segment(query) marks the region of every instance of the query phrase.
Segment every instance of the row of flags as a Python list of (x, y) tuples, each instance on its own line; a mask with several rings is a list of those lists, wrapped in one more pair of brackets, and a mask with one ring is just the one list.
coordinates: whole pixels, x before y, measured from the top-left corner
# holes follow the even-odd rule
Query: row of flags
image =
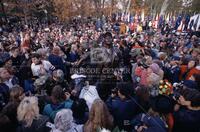
[(115, 20), (120, 20), (129, 23), (141, 23), (145, 21), (149, 22), (149, 26), (150, 24), (152, 27), (157, 29), (162, 27), (163, 25), (167, 24), (172, 27), (175, 29), (173, 30), (181, 31), (179, 32), (190, 30), (197, 30), (199, 25), (198, 23), (200, 22), (200, 14), (194, 19), (192, 20), (190, 15), (175, 15), (171, 13), (169, 13), (163, 16), (163, 15), (156, 14), (154, 17), (150, 16), (144, 16), (144, 12), (143, 12), (140, 14), (139, 15), (137, 14), (134, 15), (129, 12), (125, 13), (117, 13), (115, 16)]

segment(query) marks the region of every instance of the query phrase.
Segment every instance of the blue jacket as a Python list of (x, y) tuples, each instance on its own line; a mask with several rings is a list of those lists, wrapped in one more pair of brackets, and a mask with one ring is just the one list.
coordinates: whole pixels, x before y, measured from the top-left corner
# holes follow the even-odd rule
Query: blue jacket
[(62, 109), (66, 108), (70, 109), (73, 103), (73, 101), (69, 99), (70, 100), (66, 100), (66, 101), (59, 104), (48, 104), (44, 107), (43, 114), (44, 115), (48, 116), (51, 120), (53, 122), (57, 112)]
[(54, 65), (56, 69), (60, 69), (64, 71), (62, 72), (65, 72), (65, 69), (63, 61), (61, 57), (53, 54), (49, 55), (48, 59), (51, 64)]
[[(167, 132), (167, 126), (166, 122), (163, 121), (160, 117), (156, 116), (151, 116), (143, 113), (138, 115), (131, 121), (132, 126), (133, 124), (133, 128), (134, 128), (144, 125), (147, 126), (147, 129), (146, 129), (141, 132)], [(137, 132), (135, 131), (137, 130), (133, 129), (133, 132)]]
[(124, 130), (129, 131), (132, 129), (131, 126), (130, 122), (133, 118), (133, 117), (137, 115), (139, 108), (137, 104), (137, 101), (134, 99), (130, 99), (122, 100), (118, 97), (112, 98), (110, 96), (106, 102), (107, 105), (109, 110), (110, 111), (114, 118), (114, 124), (119, 127), (119, 128)]

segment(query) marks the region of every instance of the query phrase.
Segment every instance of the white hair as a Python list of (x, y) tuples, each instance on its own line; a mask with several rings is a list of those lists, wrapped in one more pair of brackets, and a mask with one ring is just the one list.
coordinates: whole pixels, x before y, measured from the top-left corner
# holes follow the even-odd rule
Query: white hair
[(54, 122), (56, 129), (58, 129), (62, 131), (66, 131), (72, 128), (74, 123), (73, 124), (73, 120), (72, 111), (69, 109), (63, 109), (61, 110), (57, 113), (55, 118), (54, 121)]

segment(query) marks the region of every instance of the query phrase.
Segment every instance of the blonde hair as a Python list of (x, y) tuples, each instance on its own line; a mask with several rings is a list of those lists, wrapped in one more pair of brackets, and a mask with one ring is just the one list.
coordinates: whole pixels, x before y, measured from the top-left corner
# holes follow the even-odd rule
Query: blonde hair
[(28, 127), (30, 127), (31, 126), (34, 119), (38, 119), (39, 118), (39, 114), (38, 99), (36, 97), (32, 96), (33, 97), (26, 97), (23, 99), (18, 107), (17, 111), (17, 115), (18, 121), (20, 121), (25, 122), (25, 126)]
[(89, 114), (89, 118), (84, 127), (84, 131), (87, 132), (85, 131), (89, 132), (93, 132), (97, 131), (98, 128), (105, 128), (111, 130), (113, 126), (113, 118), (110, 114), (107, 107), (103, 101), (99, 99), (96, 99), (93, 103)]

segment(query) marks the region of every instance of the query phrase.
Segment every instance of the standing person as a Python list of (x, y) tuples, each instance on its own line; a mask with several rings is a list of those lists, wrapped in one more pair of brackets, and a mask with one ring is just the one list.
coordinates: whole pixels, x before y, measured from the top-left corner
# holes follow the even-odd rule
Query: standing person
[(94, 101), (92, 105), (91, 109), (89, 113), (89, 118), (87, 122), (85, 123), (84, 128), (84, 132), (94, 132), (98, 130), (100, 128), (105, 128), (109, 130), (112, 130), (113, 126), (113, 118), (111, 114), (110, 116), (110, 114), (107, 107), (103, 101), (99, 99), (98, 99)]
[(125, 83), (121, 83), (117, 84), (118, 91), (112, 93), (110, 98), (108, 98), (107, 103), (106, 101), (109, 110), (113, 116), (114, 118), (114, 125), (119, 127), (121, 129), (119, 130), (124, 130), (128, 131), (132, 130), (130, 122), (137, 114), (139, 109), (137, 103), (137, 101), (133, 98), (131, 96), (131, 89), (129, 84)]
[[(173, 111), (174, 106), (173, 104), (173, 100), (171, 99), (167, 96), (161, 95), (159, 95), (155, 97), (151, 97), (149, 103), (150, 101), (150, 108), (148, 111), (148, 113), (142, 113), (138, 115), (132, 120), (133, 130), (137, 131), (135, 132), (141, 132), (139, 131), (146, 132), (172, 132), (172, 129), (171, 131), (173, 125), (173, 118), (169, 117), (168, 114)], [(172, 125), (168, 125), (171, 124), (172, 124)]]
[(53, 48), (52, 52), (53, 53), (49, 55), (48, 59), (51, 64), (56, 68), (54, 69), (61, 69), (65, 74), (65, 68), (62, 57), (60, 57), (60, 52), (61, 52), (59, 47), (57, 46)]

